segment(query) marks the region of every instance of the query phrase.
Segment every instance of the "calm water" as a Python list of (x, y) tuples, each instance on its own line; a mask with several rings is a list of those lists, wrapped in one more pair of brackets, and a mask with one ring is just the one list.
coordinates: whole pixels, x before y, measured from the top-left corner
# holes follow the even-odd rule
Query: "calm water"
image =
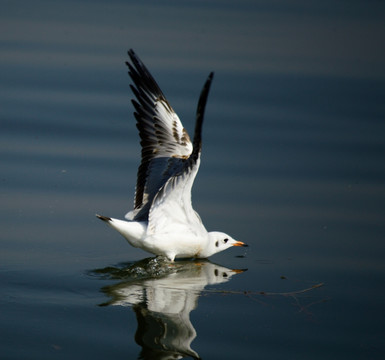
[[(385, 351), (384, 338), (385, 139), (384, 1), (325, 1), (318, 5), (307, 2), (231, 1), (158, 2), (126, 1), (3, 1), (0, 17), (0, 188), (1, 220), (0, 251), (1, 359), (168, 359), (180, 357), (211, 359), (383, 359)], [(193, 202), (209, 230), (222, 230), (251, 245), (247, 250), (235, 248), (214, 256), (208, 261), (178, 261), (174, 267), (157, 262), (142, 251), (129, 246), (124, 239), (94, 217), (95, 212), (120, 218), (131, 208), (140, 150), (130, 100), (129, 80), (124, 63), (127, 49), (133, 47), (150, 69), (191, 134), (193, 127), (196, 102), (206, 76), (213, 69), (216, 73), (207, 108), (201, 169), (194, 187)]]

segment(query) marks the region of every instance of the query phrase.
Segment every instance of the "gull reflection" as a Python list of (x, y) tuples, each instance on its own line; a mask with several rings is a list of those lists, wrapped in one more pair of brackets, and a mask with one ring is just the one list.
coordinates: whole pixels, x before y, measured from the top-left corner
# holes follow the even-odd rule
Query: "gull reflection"
[(208, 260), (190, 261), (179, 261), (172, 263), (157, 257), (149, 258), (133, 264), (123, 264), (117, 267), (110, 267), (92, 272), (110, 279), (120, 279), (119, 283), (101, 288), (103, 292), (111, 299), (102, 305), (110, 305), (131, 306), (135, 312), (138, 323), (135, 340), (142, 348), (139, 359), (179, 359), (185, 357), (191, 357), (199, 360), (199, 355), (190, 347), (197, 334), (190, 320), (190, 312), (197, 307), (198, 299), (205, 286), (227, 282), (232, 276), (246, 270), (234, 270), (212, 263)]

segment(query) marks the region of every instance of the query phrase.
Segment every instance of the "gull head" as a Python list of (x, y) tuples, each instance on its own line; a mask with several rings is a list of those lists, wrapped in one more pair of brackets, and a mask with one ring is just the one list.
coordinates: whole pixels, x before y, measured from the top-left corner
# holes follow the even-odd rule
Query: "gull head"
[(248, 245), (240, 241), (238, 241), (234, 239), (226, 233), (213, 231), (208, 233), (209, 237), (209, 242), (208, 246), (206, 250), (207, 251), (207, 255), (205, 256), (210, 256), (216, 253), (220, 252), (229, 248), (233, 246), (238, 246), (247, 247)]

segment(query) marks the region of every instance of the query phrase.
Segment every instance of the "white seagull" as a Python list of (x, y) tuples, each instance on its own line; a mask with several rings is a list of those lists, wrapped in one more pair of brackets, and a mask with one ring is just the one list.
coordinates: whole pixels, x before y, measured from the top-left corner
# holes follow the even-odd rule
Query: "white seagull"
[(205, 83), (198, 102), (195, 129), (193, 142), (192, 143), (178, 116), (171, 107), (163, 93), (150, 73), (132, 49), (127, 51), (132, 63), (126, 62), (129, 70), (129, 74), (134, 84), (130, 86), (137, 99), (132, 101), (136, 111), (134, 112), (141, 141), (141, 163), (138, 170), (134, 205), (134, 209), (125, 215), (127, 221), (96, 215), (100, 219), (119, 232), (131, 245), (156, 255), (163, 255), (173, 262), (175, 258), (205, 258), (233, 246), (248, 246), (242, 242), (235, 240), (230, 236), (222, 232), (208, 232), (204, 226), (198, 214), (194, 210), (191, 203), (191, 189), (200, 164), (201, 144), (201, 133), (205, 107), (210, 87), (214, 73), (210, 73)]

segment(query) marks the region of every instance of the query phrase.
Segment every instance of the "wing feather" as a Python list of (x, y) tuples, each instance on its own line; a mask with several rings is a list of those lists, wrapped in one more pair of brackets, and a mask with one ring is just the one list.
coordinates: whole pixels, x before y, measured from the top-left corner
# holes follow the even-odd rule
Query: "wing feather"
[(200, 96), (197, 109), (196, 122), (193, 141), (194, 147), (191, 156), (183, 162), (183, 167), (179, 172), (173, 171), (175, 175), (170, 176), (166, 183), (159, 190), (154, 199), (150, 210), (149, 217), (148, 234), (153, 234), (171, 231), (175, 231), (175, 227), (179, 226), (187, 231), (195, 231), (205, 233), (206, 231), (198, 214), (194, 211), (191, 201), (191, 192), (194, 180), (199, 170), (202, 139), (202, 128), (204, 117), (204, 112), (210, 87), (213, 77), (213, 73), (211, 73), (208, 78), (204, 86)]
[(170, 105), (156, 82), (150, 73), (133, 50), (129, 50), (128, 54), (132, 63), (126, 62), (133, 83), (131, 88), (137, 100), (132, 100), (135, 111), (134, 115), (136, 119), (142, 146), (142, 159), (138, 170), (134, 206), (134, 210), (127, 214), (125, 218), (138, 221), (147, 220), (149, 211), (155, 196), (161, 187), (166, 183), (169, 178), (182, 170), (185, 160), (191, 155), (193, 148), (191, 141), (179, 118)]

